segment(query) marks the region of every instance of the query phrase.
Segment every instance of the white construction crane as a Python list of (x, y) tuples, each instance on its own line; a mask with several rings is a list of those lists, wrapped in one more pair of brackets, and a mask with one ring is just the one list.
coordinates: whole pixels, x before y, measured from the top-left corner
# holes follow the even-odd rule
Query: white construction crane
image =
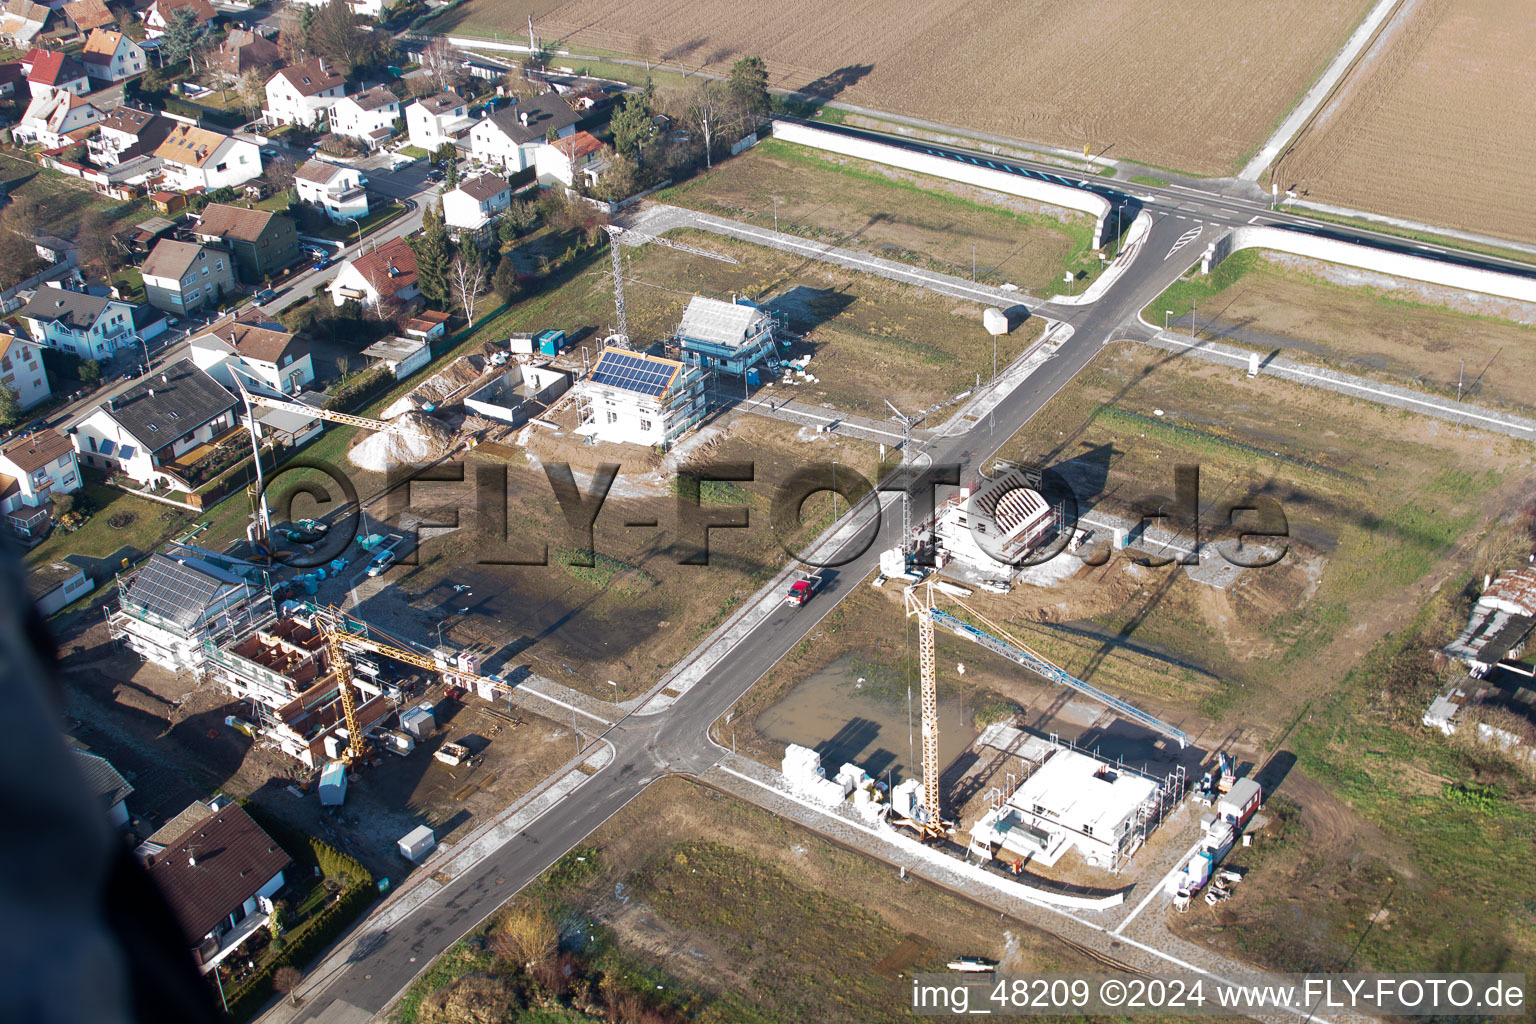
[(914, 548), (912, 520), (913, 490), (912, 467), (909, 462), (909, 454), (912, 438), (911, 431), (917, 420), (907, 416), (888, 400), (883, 399), (903, 427), (903, 442), (901, 456), (901, 474), (904, 484), (902, 550), (904, 556), (910, 557)]
[(609, 233), (610, 239), (617, 333), (626, 347), (629, 341), (623, 280), (623, 266), (619, 248), (621, 235), (627, 235), (691, 254), (737, 265), (740, 261), (731, 256), (698, 248), (634, 230), (613, 225), (604, 225), (604, 229)]

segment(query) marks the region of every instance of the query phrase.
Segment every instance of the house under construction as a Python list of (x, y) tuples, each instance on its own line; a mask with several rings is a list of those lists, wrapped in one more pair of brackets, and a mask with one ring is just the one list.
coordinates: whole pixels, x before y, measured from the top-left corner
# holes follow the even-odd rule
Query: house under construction
[(960, 488), (958, 494), (944, 502), (935, 512), (938, 547), (934, 557), (941, 568), (953, 561), (964, 575), (1007, 583), (1030, 554), (1054, 538), (1059, 522), (1058, 512), (1040, 492), (1041, 474), (1015, 466), (1007, 466), (991, 478), (981, 477)]
[(185, 544), (173, 544), (151, 556), (140, 569), (118, 580), (119, 606), (108, 618), (109, 633), (148, 661), (172, 671), (201, 671), (205, 644), (238, 640), (273, 616), (273, 606), (260, 566)]
[[(250, 701), (251, 726), (257, 735), (306, 765), (315, 768), (338, 757), (349, 743), (336, 671), (330, 663), (325, 639), (312, 619), (300, 614), (273, 620), (246, 637), (221, 647), (210, 643), (205, 646), (205, 671), (236, 698)], [(352, 685), (360, 697), (355, 717), (364, 735), (382, 723), (396, 708), (381, 686), (364, 673), (351, 672)]]
[(571, 390), (578, 413), (577, 435), (594, 437), (597, 441), (667, 446), (699, 423), (708, 412), (707, 373), (699, 368), (674, 360), (614, 347), (604, 347), (590, 373)]

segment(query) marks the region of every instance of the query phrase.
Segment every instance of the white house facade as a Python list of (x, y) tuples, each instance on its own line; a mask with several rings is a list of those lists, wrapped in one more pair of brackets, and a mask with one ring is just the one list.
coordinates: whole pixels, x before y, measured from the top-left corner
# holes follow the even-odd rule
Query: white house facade
[(369, 202), (363, 176), (356, 168), (311, 159), (299, 167), (295, 174), (294, 185), (299, 200), (323, 209), (332, 221), (339, 223), (364, 218), (369, 212)]
[(345, 78), (327, 65), (323, 58), (314, 57), (305, 61), (279, 70), (268, 81), (265, 88), (267, 107), (263, 112), (264, 119), (275, 125), (294, 124), (309, 127), (322, 127), (328, 120), (330, 110), (345, 93)]
[(472, 129), (474, 122), (467, 115), (467, 102), (458, 96), (445, 92), (417, 100), (406, 108), (407, 129), (411, 145), (433, 152), (447, 142), (454, 142)]
[(14, 392), (22, 410), (29, 409), (50, 396), (51, 389), (46, 370), (42, 364), (40, 346), (29, 339), (0, 331), (0, 385)]
[(558, 139), (574, 134), (578, 116), (560, 96), (550, 93), (500, 108), (488, 114), (473, 126), (469, 134), (471, 155), (481, 163), (500, 168), (509, 173), (535, 166), (537, 148), (546, 142), (552, 130)]
[(210, 191), (227, 187), (233, 188), (262, 175), (262, 164), (259, 146), (253, 142), (236, 138), (191, 125), (178, 125), (153, 153), (161, 160), (165, 187), (183, 192), (201, 188)]
[(371, 150), (376, 148), (393, 135), (394, 122), (402, 118), (400, 99), (382, 85), (351, 96), (344, 96), (336, 101), (330, 112), (330, 127), (332, 132), (354, 139)]
[(134, 346), (163, 332), (166, 326), (163, 317), (145, 307), (115, 299), (66, 290), (50, 284), (38, 289), (17, 315), (27, 326), (33, 340), (42, 345), (78, 355), (85, 359), (106, 360), (122, 348)]

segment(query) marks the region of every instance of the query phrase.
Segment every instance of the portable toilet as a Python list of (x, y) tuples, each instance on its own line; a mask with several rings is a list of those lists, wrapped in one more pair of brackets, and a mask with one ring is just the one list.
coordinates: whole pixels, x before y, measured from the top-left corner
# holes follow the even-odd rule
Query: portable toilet
[(322, 770), (318, 790), (320, 801), (323, 806), (339, 806), (344, 802), (347, 786), (346, 764), (339, 761), (332, 761)]
[(419, 865), (436, 846), (435, 832), (429, 826), (423, 825), (412, 830), (398, 841), (398, 847), (402, 856)]
[(748, 385), (752, 387), (756, 387), (760, 385), (760, 374), (757, 368), (753, 367), (746, 370), (746, 380)]
[(566, 333), (562, 330), (546, 330), (537, 335), (537, 348), (540, 353), (547, 356), (558, 356), (566, 346)]
[(318, 591), (318, 583), (313, 575), (306, 574), (303, 578), (304, 582), (304, 591), (306, 595), (315, 595)]

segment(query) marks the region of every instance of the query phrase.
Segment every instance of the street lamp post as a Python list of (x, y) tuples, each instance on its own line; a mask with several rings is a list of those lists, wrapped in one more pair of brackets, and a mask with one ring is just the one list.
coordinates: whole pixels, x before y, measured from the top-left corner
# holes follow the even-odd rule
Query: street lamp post
[(774, 217), (774, 228), (775, 234), (779, 234), (779, 224), (777, 210), (777, 199), (776, 195), (772, 197), (773, 201)]
[(1165, 310), (1165, 319), (1164, 332), (1167, 333), (1169, 326), (1169, 319), (1172, 314), (1171, 310)]

